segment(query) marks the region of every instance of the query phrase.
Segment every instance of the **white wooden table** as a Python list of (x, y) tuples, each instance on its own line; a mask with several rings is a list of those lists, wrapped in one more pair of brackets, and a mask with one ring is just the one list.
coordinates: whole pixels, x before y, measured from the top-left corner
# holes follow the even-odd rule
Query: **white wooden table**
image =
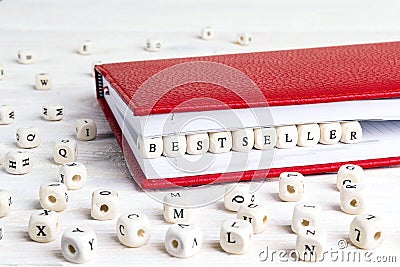
[[(286, 256), (265, 259), (267, 246), (269, 252), (283, 250), (287, 252), (295, 248), (295, 236), (290, 230), (291, 215), (294, 204), (280, 202), (277, 195), (277, 182), (273, 180), (263, 183), (256, 193), (258, 200), (269, 206), (269, 227), (265, 233), (256, 235), (250, 253), (238, 257), (223, 253), (218, 244), (219, 229), (223, 221), (236, 215), (225, 210), (220, 200), (195, 210), (193, 221), (203, 229), (204, 243), (199, 255), (183, 260), (170, 257), (164, 248), (164, 235), (170, 225), (162, 220), (161, 204), (139, 189), (134, 183), (125, 164), (123, 155), (95, 99), (94, 79), (91, 75), (92, 63), (98, 60), (106, 62), (269, 50), (330, 45), (398, 40), (400, 36), (400, 3), (396, 1), (337, 1), (329, 3), (315, 0), (303, 1), (288, 0), (284, 1), (204, 1), (200, 3), (193, 1), (173, 1), (167, 4), (162, 1), (66, 1), (20, 1), (2, 0), (0, 4), (0, 64), (5, 67), (6, 77), (0, 83), (0, 103), (16, 106), (16, 123), (0, 127), (0, 141), (15, 149), (15, 132), (18, 127), (33, 125), (40, 128), (43, 141), (41, 146), (32, 150), (34, 157), (34, 170), (27, 175), (13, 176), (6, 173), (3, 167), (0, 168), (0, 187), (12, 192), (14, 202), (12, 213), (0, 221), (5, 227), (4, 239), (0, 244), (0, 265), (67, 265), (60, 251), (60, 237), (55, 241), (43, 245), (30, 240), (27, 233), (28, 220), (32, 210), (39, 209), (38, 192), (40, 184), (58, 180), (58, 166), (53, 162), (51, 152), (54, 141), (65, 137), (74, 138), (74, 122), (81, 118), (93, 118), (98, 126), (98, 137), (92, 142), (78, 142), (79, 150), (78, 160), (87, 165), (89, 176), (87, 187), (77, 191), (70, 191), (70, 203), (67, 209), (59, 214), (61, 221), (61, 231), (73, 226), (87, 225), (93, 228), (98, 235), (99, 247), (96, 259), (88, 264), (106, 266), (128, 264), (153, 265), (169, 264), (180, 265), (244, 265), (286, 261), (291, 262)], [(385, 218), (387, 225), (385, 240), (381, 247), (373, 252), (370, 261), (377, 260), (379, 256), (396, 256), (399, 262), (400, 235), (398, 223), (400, 211), (398, 200), (400, 189), (400, 167), (366, 170), (367, 177), (368, 211), (377, 213)], [(103, 222), (92, 220), (89, 212), (92, 191), (99, 188), (111, 188), (120, 192), (121, 212), (136, 210), (144, 212), (151, 220), (153, 227), (150, 242), (142, 248), (132, 249), (123, 247), (116, 238), (115, 220)], [(316, 201), (323, 206), (323, 218), (328, 234), (329, 251), (343, 253), (359, 251), (350, 245), (344, 251), (338, 248), (338, 240), (348, 240), (348, 228), (353, 217), (340, 212), (334, 174), (307, 176), (305, 200)], [(45, 103), (62, 103), (66, 108), (66, 116), (61, 122), (47, 122), (40, 118), (41, 105)], [(33, 89), (35, 74), (48, 71), (54, 79), (54, 89), (42, 93)], [(147, 53), (142, 49), (147, 36), (158, 36), (166, 47), (160, 53)], [(37, 63), (30, 65), (20, 65), (15, 61), (18, 49), (32, 49)], [(241, 47), (232, 43), (238, 31), (252, 32), (254, 41), (249, 47)], [(81, 41), (89, 39), (95, 43), (97, 52), (90, 56), (77, 55), (76, 50)], [(216, 40), (204, 42), (197, 37), (200, 27), (212, 25), (216, 31)], [(331, 263), (336, 261), (334, 255), (325, 261)], [(212, 189), (223, 191), (223, 186), (219, 185)]]

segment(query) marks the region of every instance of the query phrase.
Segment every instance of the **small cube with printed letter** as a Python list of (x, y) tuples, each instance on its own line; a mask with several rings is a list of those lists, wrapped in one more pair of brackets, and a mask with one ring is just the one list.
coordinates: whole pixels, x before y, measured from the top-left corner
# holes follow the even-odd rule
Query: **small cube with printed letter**
[(54, 143), (53, 153), (54, 161), (59, 164), (64, 164), (70, 162), (75, 162), (77, 158), (78, 154), (77, 145), (75, 141), (70, 139), (63, 139)]
[(31, 215), (29, 222), (28, 231), (30, 238), (34, 241), (44, 243), (54, 241), (57, 237), (59, 232), (60, 226), (58, 216), (54, 211), (45, 209), (41, 210), (34, 211)]
[(96, 137), (97, 133), (97, 127), (94, 121), (90, 119), (79, 119), (81, 120), (77, 120), (75, 130), (78, 140), (87, 141), (93, 140)]
[(33, 166), (32, 154), (23, 150), (11, 150), (5, 155), (4, 160), (4, 166), (6, 171), (11, 174), (26, 174), (28, 173), (32, 170)]
[(61, 241), (61, 247), (62, 253), (65, 259), (73, 263), (85, 263), (91, 260), (95, 257), (97, 249), (98, 243), (96, 234), (93, 230), (87, 227), (77, 227), (71, 228), (65, 231), (62, 236)]
[(165, 236), (165, 248), (169, 254), (175, 257), (183, 258), (187, 258), (192, 256), (199, 252), (202, 245), (202, 233), (201, 229), (197, 226), (193, 224), (185, 223), (178, 223), (171, 226), (168, 230)]

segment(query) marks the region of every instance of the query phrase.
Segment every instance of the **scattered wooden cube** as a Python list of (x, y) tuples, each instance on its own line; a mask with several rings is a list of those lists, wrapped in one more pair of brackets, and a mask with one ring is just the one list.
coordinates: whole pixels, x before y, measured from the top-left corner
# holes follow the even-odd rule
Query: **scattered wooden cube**
[(63, 234), (61, 240), (61, 250), (63, 255), (65, 259), (73, 263), (85, 263), (91, 260), (95, 257), (98, 245), (97, 237), (94, 231), (87, 227), (76, 227), (66, 230)]
[(232, 254), (243, 254), (249, 251), (252, 243), (253, 237), (253, 229), (252, 225), (248, 221), (237, 219), (232, 219), (224, 222), (221, 228), (220, 233), (220, 244), (222, 249), (226, 252)]
[(323, 229), (313, 226), (309, 226), (300, 230), (297, 235), (296, 244), (296, 250), (300, 259), (304, 261), (311, 262), (316, 262), (321, 260), (326, 252), (327, 240), (326, 233)]
[(295, 172), (284, 172), (280, 174), (279, 179), (279, 196), (282, 201), (295, 202), (300, 201), (302, 198), (304, 194), (304, 177), (301, 173)]
[(136, 212), (129, 212), (121, 215), (118, 220), (116, 224), (116, 229), (118, 238), (120, 242), (124, 245), (128, 247), (140, 247), (146, 244), (149, 240), (151, 233), (151, 224), (149, 220), (146, 215)]
[(43, 210), (37, 210), (32, 213), (29, 221), (28, 232), (31, 239), (36, 242), (45, 243), (53, 241), (57, 238), (59, 232), (60, 226), (58, 216), (56, 212), (49, 210), (45, 209)]
[(17, 55), (18, 63), (23, 64), (30, 64), (34, 63), (34, 59), (32, 51), (28, 50), (19, 50)]
[(43, 209), (47, 209), (55, 211), (62, 211), (66, 209), (68, 205), (68, 197), (67, 190), (66, 186), (62, 183), (58, 182), (52, 182), (54, 183), (44, 184), (40, 185), (39, 194), (40, 203)]
[(85, 40), (87, 41), (82, 42), (80, 46), (79, 45), (78, 53), (82, 55), (90, 55), (94, 53), (94, 44), (89, 40)]
[(178, 223), (171, 226), (167, 231), (165, 238), (165, 248), (169, 254), (175, 257), (183, 258), (187, 258), (192, 256), (198, 253), (202, 245), (202, 233), (201, 229), (197, 226), (193, 224), (185, 223)]
[(14, 122), (15, 118), (15, 110), (12, 106), (8, 105), (0, 105), (0, 125), (5, 125)]
[(17, 144), (20, 148), (33, 148), (38, 147), (41, 143), (41, 136), (38, 128), (36, 127), (25, 127), (21, 128), (18, 128), (16, 132), (16, 136)]
[(97, 127), (94, 121), (90, 119), (78, 119), (76, 123), (75, 129), (76, 135), (78, 140), (85, 141), (89, 141), (95, 139), (95, 138), (97, 134)]
[(52, 83), (50, 75), (46, 73), (40, 73), (36, 75), (35, 84), (35, 89), (38, 90), (44, 91), (45, 90), (50, 90), (52, 87)]
[(93, 219), (100, 220), (109, 220), (114, 219), (117, 215), (119, 211), (119, 207), (118, 192), (111, 190), (97, 190), (92, 193), (92, 197), (91, 216)]
[(4, 160), (4, 167), (7, 172), (11, 174), (26, 174), (28, 173), (32, 170), (33, 166), (33, 162), (31, 153), (21, 150), (11, 150), (5, 155)]
[(42, 106), (42, 115), (45, 120), (50, 121), (58, 121), (62, 119), (64, 115), (64, 108), (62, 105), (52, 104), (47, 104)]
[(0, 218), (7, 216), (10, 212), (12, 204), (12, 198), (10, 192), (6, 190), (2, 189), (0, 189)]
[(163, 203), (163, 212), (164, 218), (167, 222), (172, 223), (178, 223), (189, 222), (191, 218), (190, 198), (186, 196), (183, 192), (171, 192), (173, 193), (168, 193), (164, 196)]
[(154, 39), (150, 38), (146, 40), (146, 43), (145, 50), (149, 52), (157, 52), (161, 50), (161, 41), (157, 39)]
[(383, 224), (383, 221), (381, 217), (370, 214), (362, 214), (355, 217), (351, 223), (350, 227), (349, 236), (351, 241), (356, 247), (364, 249), (374, 249), (380, 246), (384, 238), (385, 232)]
[(55, 162), (59, 164), (64, 164), (70, 162), (75, 162), (77, 159), (78, 152), (76, 143), (74, 140), (66, 139), (62, 139), (62, 140), (55, 142), (53, 150), (53, 157)]

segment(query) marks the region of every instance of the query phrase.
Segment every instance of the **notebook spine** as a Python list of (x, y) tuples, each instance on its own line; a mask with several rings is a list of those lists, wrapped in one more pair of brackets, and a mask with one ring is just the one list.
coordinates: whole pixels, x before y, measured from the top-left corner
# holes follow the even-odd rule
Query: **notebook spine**
[(96, 69), (95, 71), (95, 78), (96, 86), (97, 98), (104, 98), (104, 93), (103, 78), (102, 74), (100, 74)]

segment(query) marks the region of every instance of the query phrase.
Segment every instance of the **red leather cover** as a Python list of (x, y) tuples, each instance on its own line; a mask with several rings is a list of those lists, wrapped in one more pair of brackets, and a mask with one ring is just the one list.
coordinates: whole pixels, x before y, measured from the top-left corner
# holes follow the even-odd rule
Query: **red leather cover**
[[(399, 58), (400, 42), (372, 44), (267, 52), (175, 59), (156, 60), (99, 65), (95, 67), (96, 71), (98, 101), (121, 147), (123, 142), (121, 130), (105, 100), (102, 96), (101, 76), (104, 76), (137, 116), (175, 112), (182, 112), (255, 107), (304, 104), (356, 100), (400, 97), (400, 62)], [(181, 63), (199, 61), (222, 63), (243, 72), (255, 83), (262, 93), (262, 98), (250, 89), (245, 87), (240, 87), (239, 95), (231, 90), (215, 84), (196, 82), (182, 84), (169, 91), (161, 98), (150, 89), (137, 92), (138, 88), (150, 77), (165, 69)], [(342, 164), (351, 163), (357, 164), (365, 168), (370, 168), (400, 164), (400, 157), (386, 158), (303, 166), (294, 166), (285, 168), (172, 178), (168, 179), (146, 179), (131, 151), (124, 151), (127, 162), (132, 173), (141, 188), (148, 189), (182, 186), (189, 186), (243, 180), (264, 179), (270, 177), (277, 177), (282, 171), (298, 171), (305, 174), (336, 172)], [(181, 105), (194, 98), (207, 98), (219, 100), (220, 105), (202, 100), (193, 105)], [(184, 73), (173, 73), (169, 78), (173, 80)], [(240, 95), (250, 95), (245, 100)], [(222, 81), (230, 77), (220, 77)]]
[[(174, 112), (200, 111), (233, 108), (240, 108), (305, 104), (351, 100), (400, 97), (400, 62), (399, 58), (400, 42), (380, 43), (279, 51), (171, 59), (154, 60), (97, 65), (95, 69), (105, 77), (137, 116)], [(237, 90), (233, 91), (215, 83), (193, 82), (180, 85), (169, 91), (160, 99), (152, 86), (138, 92), (138, 88), (148, 79), (159, 72), (180, 63), (206, 62), (221, 63), (243, 73), (256, 84), (262, 94), (256, 93), (254, 88), (233, 84)], [(171, 71), (167, 77), (169, 82), (177, 81), (185, 75), (189, 77), (188, 73)], [(215, 76), (221, 84), (229, 83), (231, 78), (223, 73), (216, 73)], [(201, 99), (193, 105), (192, 99)], [(206, 101), (211, 98), (215, 101)], [(245, 95), (246, 99), (241, 98)]]

